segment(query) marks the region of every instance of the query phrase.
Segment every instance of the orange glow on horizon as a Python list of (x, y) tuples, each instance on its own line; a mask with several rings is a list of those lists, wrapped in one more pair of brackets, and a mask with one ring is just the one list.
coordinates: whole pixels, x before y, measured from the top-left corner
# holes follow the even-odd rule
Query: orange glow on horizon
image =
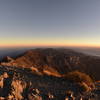
[(100, 46), (99, 45), (85, 44), (56, 44), (58, 43), (52, 44), (44, 44), (40, 43), (42, 44), (0, 44), (1, 49), (2, 48), (13, 47), (84, 47), (91, 48), (92, 47), (96, 48), (100, 48)]
[(18, 37), (20, 38), (13, 37), (15, 38), (9, 37), (11, 38), (7, 38), (3, 39), (5, 38), (0, 38), (0, 47), (89, 47), (100, 48), (100, 41), (99, 39), (95, 39), (94, 41), (94, 39), (90, 39), (90, 40), (86, 38), (87, 39), (81, 38), (76, 38), (78, 39), (70, 38), (58, 38), (52, 37), (52, 39), (50, 38), (40, 38), (42, 37), (38, 38), (32, 38), (34, 37), (26, 38)]

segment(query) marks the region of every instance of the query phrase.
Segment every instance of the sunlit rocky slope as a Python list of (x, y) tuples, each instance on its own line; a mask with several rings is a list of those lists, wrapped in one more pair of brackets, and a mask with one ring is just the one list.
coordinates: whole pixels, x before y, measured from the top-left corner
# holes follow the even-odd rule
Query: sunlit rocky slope
[(100, 69), (99, 67), (100, 63), (100, 59), (99, 57), (91, 56), (76, 52), (72, 50), (64, 49), (52, 49), (48, 48), (50, 49), (38, 49), (30, 50), (19, 55), (15, 58), (12, 58), (8, 56), (3, 59), (2, 59), (0, 67), (0, 100), (49, 100), (66, 100), (70, 98), (77, 100), (81, 100), (81, 98), (84, 100), (100, 100), (100, 81), (99, 83), (100, 77)]
[(93, 78), (96, 80), (100, 80), (100, 57), (91, 56), (76, 52), (72, 50), (64, 49), (33, 49), (35, 50), (30, 50), (26, 52), (21, 55), (17, 55), (19, 56), (15, 58), (6, 57), (2, 62), (2, 65), (14, 66), (23, 67), (32, 68), (32, 69), (41, 73), (54, 74), (60, 76), (60, 75), (64, 75), (68, 72), (75, 70), (80, 70), (78, 71), (84, 72), (88, 74)]

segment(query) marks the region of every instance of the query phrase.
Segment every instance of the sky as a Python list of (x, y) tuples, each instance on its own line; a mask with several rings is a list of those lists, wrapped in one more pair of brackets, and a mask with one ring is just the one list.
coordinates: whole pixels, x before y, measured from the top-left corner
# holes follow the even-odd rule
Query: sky
[(20, 46), (79, 46), (96, 47), (100, 47), (100, 0), (0, 0), (0, 47)]

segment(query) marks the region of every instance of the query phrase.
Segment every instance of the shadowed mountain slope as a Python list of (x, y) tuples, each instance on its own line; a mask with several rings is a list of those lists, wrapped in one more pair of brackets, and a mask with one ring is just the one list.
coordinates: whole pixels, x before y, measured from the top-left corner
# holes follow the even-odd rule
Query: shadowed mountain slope
[(22, 67), (26, 67), (31, 68), (36, 71), (37, 69), (37, 72), (48, 74), (56, 76), (60, 76), (59, 77), (63, 75), (66, 75), (67, 73), (68, 72), (76, 70), (78, 70), (82, 72), (84, 72), (88, 74), (93, 78), (96, 80), (100, 80), (100, 66), (99, 68), (100, 64), (100, 59), (99, 57), (91, 56), (76, 52), (72, 50), (68, 49), (55, 49), (50, 48), (46, 49), (38, 49), (30, 50), (17, 57), (11, 61), (5, 63), (4, 61), (2, 64), (2, 65), (15, 66)]

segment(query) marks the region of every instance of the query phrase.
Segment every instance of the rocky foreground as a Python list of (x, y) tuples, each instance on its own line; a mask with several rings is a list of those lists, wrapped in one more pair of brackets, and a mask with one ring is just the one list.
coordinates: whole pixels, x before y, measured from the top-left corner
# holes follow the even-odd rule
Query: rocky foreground
[(77, 83), (69, 81), (68, 80), (64, 78), (51, 76), (43, 75), (38, 75), (28, 68), (9, 67), (6, 66), (0, 66), (0, 100), (100, 100), (100, 86), (99, 82), (94, 84), (96, 86), (90, 87), (88, 85), (84, 85), (87, 86), (84, 88), (80, 85)]

